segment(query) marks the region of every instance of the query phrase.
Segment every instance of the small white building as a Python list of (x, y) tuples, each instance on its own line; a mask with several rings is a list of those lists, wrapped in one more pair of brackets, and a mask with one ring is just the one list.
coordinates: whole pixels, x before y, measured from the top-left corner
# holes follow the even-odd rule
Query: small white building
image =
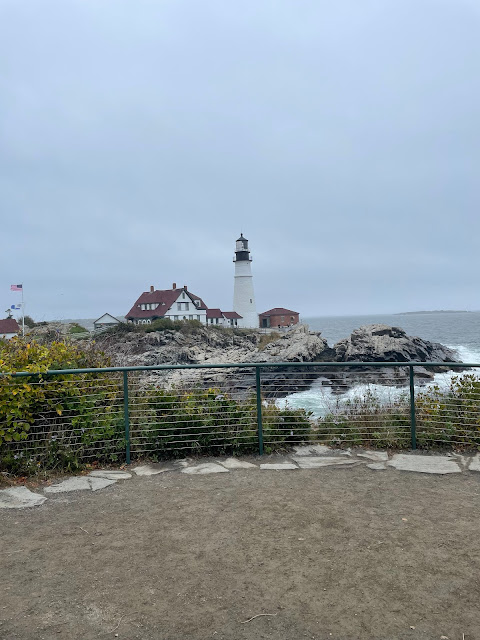
[(213, 308), (211, 309), (207, 309), (207, 326), (212, 326), (212, 325), (225, 327), (226, 328), (234, 328), (240, 326), (238, 322), (241, 322), (242, 318), (239, 314), (233, 311), (226, 312), (222, 312), (219, 308)]
[(98, 330), (104, 328), (109, 328), (120, 324), (120, 320), (108, 313), (104, 313), (101, 317), (94, 321), (94, 329)]
[(0, 339), (10, 339), (18, 335), (20, 331), (20, 327), (15, 319), (10, 317), (11, 318), (1, 319), (0, 322)]

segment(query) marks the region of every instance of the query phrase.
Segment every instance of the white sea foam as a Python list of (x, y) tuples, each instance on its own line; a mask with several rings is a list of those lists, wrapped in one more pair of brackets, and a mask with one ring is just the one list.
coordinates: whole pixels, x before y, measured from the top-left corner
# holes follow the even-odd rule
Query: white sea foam
[[(368, 392), (373, 394), (383, 404), (390, 404), (404, 396), (408, 396), (409, 390), (408, 386), (397, 387), (368, 383), (361, 383), (355, 385), (342, 394), (334, 394), (330, 386), (322, 385), (322, 379), (317, 379), (309, 389), (292, 394), (276, 401), (277, 406), (283, 408), (287, 407), (295, 409), (302, 408), (311, 413), (313, 418), (322, 417), (331, 412), (336, 413), (356, 398), (363, 398)], [(464, 374), (456, 369), (447, 372), (435, 374), (433, 380), (426, 383), (417, 383), (415, 387), (417, 391), (424, 391), (435, 386), (445, 389), (450, 385), (452, 378)], [(458, 345), (446, 345), (457, 352), (459, 361), (472, 364), (480, 362), (480, 351), (474, 348)], [(469, 370), (468, 373), (480, 377), (480, 368)]]

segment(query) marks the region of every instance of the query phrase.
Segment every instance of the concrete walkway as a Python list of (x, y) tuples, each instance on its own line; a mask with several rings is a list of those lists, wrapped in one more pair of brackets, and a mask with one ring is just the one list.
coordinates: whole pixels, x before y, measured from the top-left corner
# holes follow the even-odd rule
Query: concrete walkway
[(141, 478), (169, 472), (193, 475), (202, 475), (234, 472), (240, 469), (253, 472), (264, 471), (276, 472), (281, 471), (292, 472), (299, 469), (309, 469), (340, 468), (363, 465), (375, 472), (381, 471), (412, 472), (441, 475), (455, 473), (480, 472), (480, 453), (474, 456), (458, 454), (453, 452), (441, 455), (425, 455), (414, 452), (389, 455), (387, 451), (351, 450), (332, 449), (324, 445), (313, 445), (297, 446), (289, 455), (278, 455), (246, 460), (241, 458), (219, 458), (205, 462), (189, 459), (133, 466), (131, 471), (115, 470), (109, 469), (92, 471), (87, 475), (71, 477), (33, 492), (26, 487), (17, 487), (0, 490), (0, 509), (23, 509), (44, 504), (48, 496), (78, 491), (95, 491), (102, 490), (117, 482), (132, 479), (132, 473)]

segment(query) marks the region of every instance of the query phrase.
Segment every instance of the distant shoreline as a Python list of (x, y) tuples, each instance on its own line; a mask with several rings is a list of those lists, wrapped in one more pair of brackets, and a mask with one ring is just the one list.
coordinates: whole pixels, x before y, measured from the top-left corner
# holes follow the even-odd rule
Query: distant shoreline
[(400, 312), (391, 315), (411, 315), (434, 314), (450, 314), (469, 313), (473, 313), (472, 311), (462, 310), (432, 310), (430, 311), (424, 310), (420, 311)]

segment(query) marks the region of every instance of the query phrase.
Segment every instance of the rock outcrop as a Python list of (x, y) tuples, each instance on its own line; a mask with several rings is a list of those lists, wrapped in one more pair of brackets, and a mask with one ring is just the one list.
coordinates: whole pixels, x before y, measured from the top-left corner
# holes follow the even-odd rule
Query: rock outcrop
[[(351, 335), (335, 344), (333, 348), (335, 352), (335, 360), (341, 362), (362, 362), (366, 363), (365, 367), (340, 370), (332, 384), (338, 393), (360, 381), (376, 382), (380, 384), (397, 386), (406, 384), (409, 376), (408, 367), (386, 368), (379, 368), (369, 367), (367, 363), (378, 362), (436, 362), (440, 363), (459, 362), (457, 355), (453, 350), (438, 343), (433, 343), (418, 337), (408, 336), (402, 328), (380, 324), (374, 324), (361, 327), (353, 331)], [(416, 379), (427, 381), (432, 379), (435, 373), (447, 371), (449, 367), (439, 366), (426, 367), (418, 366), (414, 368)], [(364, 376), (367, 371), (369, 376)]]
[(457, 362), (456, 355), (454, 351), (438, 343), (433, 343), (417, 337), (408, 336), (403, 329), (381, 324), (374, 324), (361, 327), (353, 331), (350, 337), (343, 339), (334, 345), (335, 360), (345, 362), (351, 361), (372, 362), (399, 362), (414, 361)]
[[(274, 340), (264, 345), (265, 335), (258, 331), (235, 332), (210, 328), (197, 328), (190, 333), (170, 330), (150, 333), (128, 332), (120, 334), (103, 334), (97, 338), (98, 345), (110, 355), (115, 365), (120, 366), (168, 364), (207, 364), (297, 362), (311, 362), (332, 360), (336, 354), (318, 332), (310, 332), (305, 325), (300, 325), (276, 338), (276, 334), (266, 334)], [(220, 388), (242, 396), (249, 393), (255, 386), (255, 370), (251, 367), (176, 370), (148, 372), (142, 375), (144, 381), (182, 387), (197, 385)], [(262, 369), (262, 386), (267, 395), (286, 395), (296, 390), (307, 388), (321, 373), (315, 368), (282, 368)]]

